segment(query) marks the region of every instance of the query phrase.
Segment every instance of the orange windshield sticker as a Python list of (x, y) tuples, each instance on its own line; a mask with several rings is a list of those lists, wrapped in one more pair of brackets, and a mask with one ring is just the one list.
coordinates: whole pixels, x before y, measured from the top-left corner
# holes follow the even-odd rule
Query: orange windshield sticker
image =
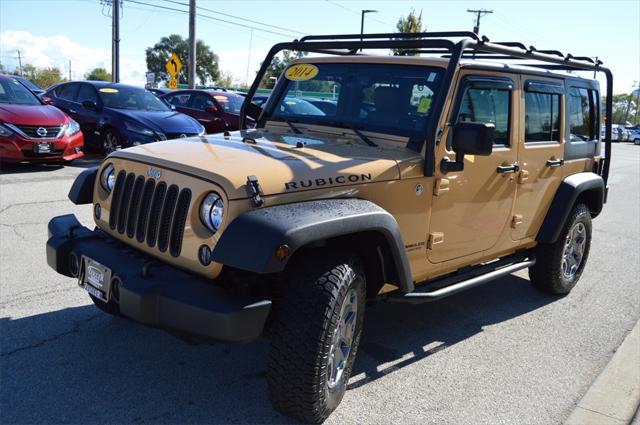
[(319, 70), (315, 65), (309, 64), (298, 64), (292, 66), (286, 70), (285, 74), (285, 78), (292, 81), (304, 81), (309, 80), (315, 78), (318, 74)]
[(228, 102), (228, 97), (226, 96), (217, 95), (213, 97), (220, 102)]

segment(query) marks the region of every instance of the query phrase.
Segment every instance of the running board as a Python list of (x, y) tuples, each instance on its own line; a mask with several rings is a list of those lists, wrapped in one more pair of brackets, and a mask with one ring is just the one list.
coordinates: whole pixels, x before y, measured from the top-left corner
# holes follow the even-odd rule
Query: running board
[[(462, 280), (429, 292), (414, 292), (392, 295), (386, 301), (411, 303), (415, 304), (429, 302), (439, 300), (446, 297), (481, 285), (523, 269), (533, 266), (536, 261), (534, 257), (495, 269), (484, 274), (466, 279)], [(443, 281), (451, 279), (444, 277)], [(432, 283), (438, 284), (437, 280)]]

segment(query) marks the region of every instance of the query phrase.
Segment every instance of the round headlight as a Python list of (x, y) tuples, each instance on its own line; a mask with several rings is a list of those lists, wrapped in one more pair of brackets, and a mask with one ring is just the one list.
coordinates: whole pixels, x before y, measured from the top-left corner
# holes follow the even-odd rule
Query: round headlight
[(224, 209), (224, 202), (218, 193), (214, 192), (210, 192), (204, 199), (200, 208), (200, 218), (202, 222), (208, 229), (214, 233), (219, 229), (223, 221)]
[(112, 191), (115, 184), (116, 177), (114, 168), (112, 164), (110, 164), (102, 170), (101, 179), (100, 177), (102, 187), (108, 192)]

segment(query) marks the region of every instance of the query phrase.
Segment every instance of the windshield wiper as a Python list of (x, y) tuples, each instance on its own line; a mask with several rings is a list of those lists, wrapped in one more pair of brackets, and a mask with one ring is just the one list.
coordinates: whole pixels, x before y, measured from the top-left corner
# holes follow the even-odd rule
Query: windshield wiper
[(300, 130), (295, 126), (289, 120), (282, 118), (282, 122), (283, 120), (295, 134), (303, 134), (301, 130)]
[(351, 130), (363, 141), (368, 145), (373, 147), (377, 147), (378, 145), (372, 141), (370, 139), (354, 126), (346, 123), (338, 123), (338, 124), (347, 128)]

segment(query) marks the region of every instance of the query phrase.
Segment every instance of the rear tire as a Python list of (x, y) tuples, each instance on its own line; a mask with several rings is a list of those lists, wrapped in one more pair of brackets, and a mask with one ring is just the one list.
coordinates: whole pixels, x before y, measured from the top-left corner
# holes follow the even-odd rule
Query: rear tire
[(640, 138), (637, 138), (633, 140), (634, 144), (635, 145), (640, 145)]
[(344, 254), (319, 252), (308, 261), (302, 260), (293, 271), (280, 300), (274, 304), (273, 320), (271, 328), (267, 373), (270, 398), (274, 408), (284, 414), (306, 423), (321, 423), (335, 410), (344, 396), (359, 344), (363, 323), (366, 293), (365, 289), (366, 283), (360, 264), (354, 257)]
[(543, 291), (553, 294), (568, 294), (578, 282), (588, 258), (590, 247), (592, 231), (591, 216), (589, 208), (584, 204), (575, 205), (556, 242), (549, 244), (540, 244), (535, 248), (536, 262), (529, 270), (530, 279), (534, 286)]

